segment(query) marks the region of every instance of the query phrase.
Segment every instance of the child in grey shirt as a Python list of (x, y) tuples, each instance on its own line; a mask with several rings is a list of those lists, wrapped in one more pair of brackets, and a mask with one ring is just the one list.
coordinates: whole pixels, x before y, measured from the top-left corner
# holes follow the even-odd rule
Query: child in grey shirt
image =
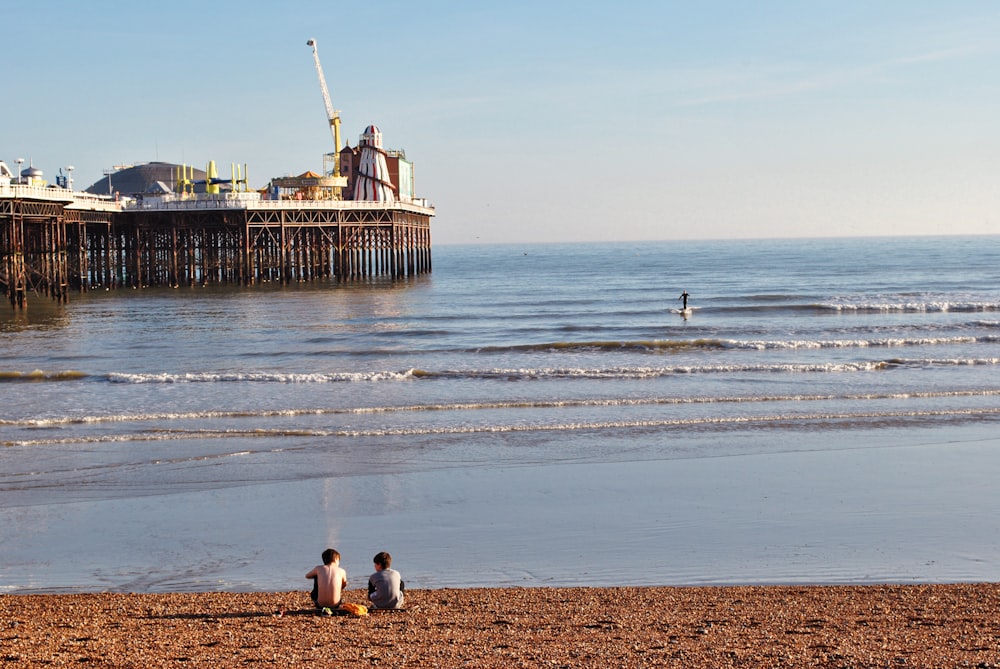
[(371, 603), (371, 608), (384, 609), (399, 609), (403, 607), (405, 586), (398, 571), (390, 568), (392, 559), (391, 555), (387, 552), (380, 552), (372, 558), (376, 572), (370, 576), (368, 588), (368, 598)]

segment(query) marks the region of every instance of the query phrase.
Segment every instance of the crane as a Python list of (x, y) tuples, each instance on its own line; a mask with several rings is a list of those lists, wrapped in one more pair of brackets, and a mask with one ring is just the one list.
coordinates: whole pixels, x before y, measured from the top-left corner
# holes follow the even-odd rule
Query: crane
[(313, 56), (328, 119), (335, 146), (334, 165), (334, 172), (333, 176), (338, 179), (341, 179), (340, 166), (340, 154), (341, 148), (340, 125), (340, 112), (334, 109), (318, 54), (317, 45), (316, 40), (311, 38), (307, 41), (307, 45), (312, 47)]

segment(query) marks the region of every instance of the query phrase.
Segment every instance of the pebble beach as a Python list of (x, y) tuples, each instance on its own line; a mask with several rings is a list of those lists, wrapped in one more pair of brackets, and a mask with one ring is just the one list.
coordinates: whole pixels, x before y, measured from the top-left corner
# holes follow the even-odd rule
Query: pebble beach
[[(275, 666), (496, 667), (817, 667), (840, 668), (893, 667), (1000, 667), (1000, 584), (917, 585), (442, 589), (409, 591), (404, 612), (373, 612), (363, 617), (317, 615), (306, 592), (0, 595), (0, 667), (66, 666), (119, 667), (209, 666), (218, 668)], [(344, 601), (364, 603), (364, 591), (348, 591)]]

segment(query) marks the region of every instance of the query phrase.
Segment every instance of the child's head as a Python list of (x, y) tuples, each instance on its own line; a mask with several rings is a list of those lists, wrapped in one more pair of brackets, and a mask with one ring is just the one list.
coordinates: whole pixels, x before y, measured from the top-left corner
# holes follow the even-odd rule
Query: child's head
[(339, 552), (331, 548), (327, 548), (322, 554), (322, 558), (324, 565), (329, 565), (340, 559), (340, 555)]
[(383, 551), (374, 556), (373, 561), (377, 569), (381, 570), (389, 568), (391, 566), (392, 558), (388, 552)]

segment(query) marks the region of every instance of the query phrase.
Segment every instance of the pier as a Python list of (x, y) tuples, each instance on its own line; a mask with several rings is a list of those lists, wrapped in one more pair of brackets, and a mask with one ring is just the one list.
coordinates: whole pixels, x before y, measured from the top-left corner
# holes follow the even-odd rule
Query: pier
[(66, 302), (71, 292), (98, 288), (200, 285), (227, 283), (250, 285), (265, 281), (296, 282), (333, 278), (346, 281), (382, 276), (400, 278), (431, 272), (430, 220), (435, 210), (421, 201), (265, 200), (256, 192), (226, 192), (189, 198), (177, 193), (124, 201), (61, 189), (0, 182), (0, 285), (13, 307), (25, 307), (30, 293)]

